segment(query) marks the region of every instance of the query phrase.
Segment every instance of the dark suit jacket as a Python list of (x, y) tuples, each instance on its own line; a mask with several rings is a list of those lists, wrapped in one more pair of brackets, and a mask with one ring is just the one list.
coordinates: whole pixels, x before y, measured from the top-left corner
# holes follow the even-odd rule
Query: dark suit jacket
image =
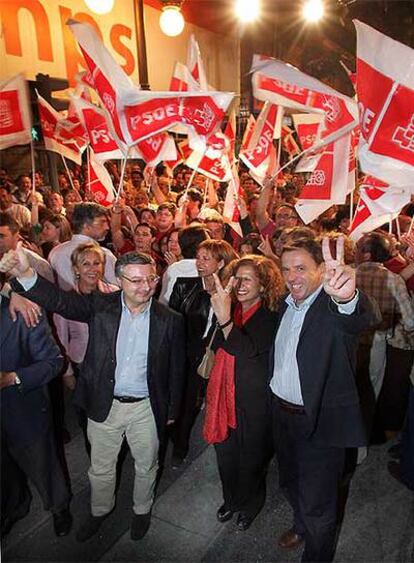
[[(297, 359), (304, 406), (309, 419), (309, 436), (314, 442), (323, 445), (343, 447), (354, 447), (366, 444), (367, 439), (365, 426), (363, 421), (355, 379), (356, 356), (358, 341), (358, 335), (379, 322), (377, 310), (367, 296), (361, 292), (355, 312), (351, 315), (341, 314), (330, 297), (322, 290), (306, 314), (300, 335), (297, 350)], [(288, 306), (284, 301), (280, 310), (280, 321)], [(271, 375), (273, 372), (274, 346), (271, 352)]]
[[(84, 361), (81, 366), (80, 373), (74, 396), (75, 403), (85, 409), (88, 417), (97, 422), (102, 422), (107, 418), (112, 404), (115, 381), (116, 353), (116, 342), (122, 310), (121, 291), (104, 295), (98, 292), (88, 295), (81, 295), (74, 291), (66, 292), (39, 276), (35, 286), (23, 294), (28, 298), (40, 304), (47, 310), (58, 313), (66, 318), (89, 323), (89, 341)], [(159, 303), (153, 299), (150, 311), (149, 347), (147, 361), (147, 377), (150, 400), (160, 438), (163, 436), (167, 419), (176, 419), (179, 411), (185, 372), (185, 350), (184, 327), (182, 316)], [(13, 282), (14, 287), (20, 287), (19, 283)]]
[(20, 386), (11, 386), (1, 390), (1, 414), (2, 436), (15, 447), (21, 447), (33, 442), (47, 430), (51, 421), (49, 397), (47, 387), (47, 383), (57, 375), (63, 366), (63, 359), (53, 338), (45, 315), (41, 320), (39, 325), (34, 328), (27, 328), (22, 317), (18, 315), (16, 322), (12, 321), (8, 311), (9, 300), (3, 297), (1, 301), (0, 314), (0, 371), (15, 371), (22, 382)]

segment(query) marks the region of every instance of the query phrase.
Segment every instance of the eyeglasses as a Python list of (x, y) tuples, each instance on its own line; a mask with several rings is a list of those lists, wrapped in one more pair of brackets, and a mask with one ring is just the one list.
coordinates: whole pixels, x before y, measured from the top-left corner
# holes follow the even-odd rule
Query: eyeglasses
[(137, 278), (132, 279), (127, 276), (123, 274), (119, 276), (126, 280), (137, 287), (137, 288), (141, 288), (148, 284), (149, 286), (156, 285), (160, 279), (160, 277), (158, 276), (152, 276)]

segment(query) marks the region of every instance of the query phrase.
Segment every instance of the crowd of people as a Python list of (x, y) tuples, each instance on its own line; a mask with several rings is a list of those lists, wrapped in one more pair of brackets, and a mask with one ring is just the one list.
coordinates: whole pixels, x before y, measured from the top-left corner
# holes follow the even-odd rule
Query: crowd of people
[[(128, 162), (120, 195), (109, 208), (99, 205), (88, 188), (86, 165), (58, 173), (59, 186), (52, 190), (40, 171), (11, 179), (5, 169), (0, 170), (1, 366), (2, 536), (30, 510), (29, 478), (39, 491), (45, 508), (52, 512), (56, 536), (68, 535), (72, 527), (69, 482), (65, 474), (64, 443), (70, 439), (64, 425), (64, 396), (71, 393), (90, 460), (88, 475), (91, 489), (90, 512), (86, 521), (78, 524), (77, 540), (89, 540), (114, 510), (118, 454), (125, 439), (135, 463), (131, 529), (131, 539), (140, 540), (149, 530), (159, 468), (166, 463), (166, 444), (172, 442), (171, 465), (176, 468), (185, 462), (191, 446), (192, 428), (204, 405), (203, 436), (215, 449), (224, 498), (216, 519), (225, 523), (235, 516), (238, 530), (249, 529), (265, 503), (267, 470), (273, 454), (277, 456), (280, 484), (293, 509), (294, 523), (278, 539), (279, 546), (290, 550), (304, 544), (303, 561), (332, 561), (338, 533), (341, 491), (356, 468), (369, 453), (369, 444), (393, 440), (388, 469), (393, 477), (414, 491), (414, 204), (407, 205), (395, 222), (361, 236), (356, 243), (348, 236), (352, 212), (348, 206), (333, 206), (310, 225), (304, 226), (294, 207), (303, 185), (303, 175), (286, 172), (260, 186), (241, 167), (238, 226), (222, 216), (226, 187), (180, 165), (172, 172), (162, 165), (146, 171), (137, 160)], [(120, 170), (115, 162), (106, 164), (115, 186), (120, 182)]]

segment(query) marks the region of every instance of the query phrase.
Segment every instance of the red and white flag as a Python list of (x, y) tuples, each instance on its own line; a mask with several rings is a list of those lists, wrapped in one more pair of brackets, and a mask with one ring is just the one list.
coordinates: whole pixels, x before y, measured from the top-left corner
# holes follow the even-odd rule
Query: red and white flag
[(289, 159), (293, 158), (301, 152), (300, 148), (297, 143), (293, 135), (293, 131), (286, 125), (282, 125), (281, 133), (282, 137), (282, 146), (285, 151), (289, 155)]
[(111, 159), (121, 159), (125, 157), (127, 150), (125, 145), (121, 145), (123, 149), (119, 147), (117, 142), (111, 132), (108, 122), (106, 112), (94, 105), (80, 98), (73, 98), (72, 103), (87, 133), (90, 146), (94, 152), (95, 160), (104, 161)]
[(236, 159), (235, 155), (236, 137), (237, 133), (236, 128), (236, 115), (234, 107), (230, 113), (228, 121), (224, 130), (224, 135), (228, 140), (229, 144), (228, 151), (229, 160), (232, 165)]
[(111, 177), (103, 164), (95, 158), (93, 150), (90, 150), (89, 167), (90, 182), (89, 183), (89, 190), (96, 202), (106, 207), (110, 206), (114, 199), (114, 189)]
[(12, 146), (27, 144), (31, 142), (31, 115), (27, 84), (23, 74), (18, 74), (12, 78), (2, 82), (0, 85), (0, 149), (5, 149)]
[(312, 77), (303, 73), (294, 67), (281, 61), (268, 58), (264, 59), (256, 55), (253, 57), (252, 72), (253, 94), (258, 99), (302, 111), (322, 113), (324, 120), (316, 148), (326, 145), (352, 130), (358, 123), (358, 109), (355, 101)]
[(81, 164), (81, 151), (76, 141), (64, 140), (56, 133), (58, 122), (64, 119), (47, 101), (38, 94), (37, 93), (38, 101), (39, 115), (46, 149), (59, 154), (73, 161), (79, 165)]
[(239, 158), (249, 169), (250, 173), (255, 180), (262, 185), (266, 175), (269, 173), (276, 172), (276, 170), (270, 170), (270, 167), (275, 168), (278, 166), (275, 160), (276, 149), (273, 143), (274, 139), (280, 139), (281, 133), (281, 112), (279, 107), (273, 104), (266, 102), (258, 118), (247, 143), (242, 147), (239, 153)]
[(177, 159), (177, 152), (174, 140), (168, 133), (164, 132), (148, 138), (138, 143), (135, 147), (137, 149), (140, 156), (146, 163), (150, 167), (155, 167), (162, 161), (173, 161)]
[(238, 202), (240, 197), (240, 184), (236, 166), (232, 166), (231, 175), (228, 185), (223, 210), (223, 217), (228, 219), (230, 225), (235, 232), (241, 237), (243, 236), (239, 221), (240, 219), (240, 211)]
[(227, 150), (227, 146), (220, 150), (211, 145), (205, 150), (192, 150), (187, 141), (183, 141), (180, 145), (180, 150), (184, 158), (185, 164), (190, 168), (213, 180), (221, 182), (229, 181), (231, 177), (231, 168)]
[(322, 149), (318, 149), (312, 152), (313, 147), (317, 146), (320, 133), (321, 126), (323, 122), (323, 115), (314, 113), (307, 114), (303, 113), (301, 114), (293, 114), (292, 117), (302, 150), (308, 152), (299, 161), (295, 168), (295, 172), (313, 172), (318, 162)]
[(324, 150), (319, 158), (318, 162), (308, 181), (301, 191), (300, 198), (295, 206), (298, 213), (306, 225), (310, 223), (330, 207), (335, 204), (345, 204), (348, 187), (348, 178), (350, 143), (350, 135), (348, 134), (327, 146)]
[(164, 163), (171, 176), (172, 176), (175, 169), (179, 164), (183, 163), (183, 156), (181, 153), (180, 149), (175, 144), (176, 152), (176, 158), (173, 160), (165, 160)]
[(199, 89), (206, 91), (208, 90), (208, 84), (199, 46), (193, 34), (191, 34), (189, 41), (187, 57), (187, 66), (194, 81), (199, 85)]
[(200, 91), (200, 85), (193, 77), (187, 66), (180, 62), (176, 62), (174, 68), (173, 73), (170, 84), (169, 91), (178, 91), (182, 92), (187, 91)]
[(382, 179), (392, 185), (405, 186), (414, 186), (414, 50), (386, 36), (365, 24), (356, 20), (355, 24), (357, 33), (357, 93), (360, 115), (361, 138), (359, 149), (359, 157), (362, 171)]
[(396, 188), (374, 177), (367, 176), (360, 188), (360, 198), (350, 229), (350, 237), (354, 240), (358, 240), (362, 235), (375, 229), (396, 218), (404, 206), (410, 202), (410, 191), (403, 188)]

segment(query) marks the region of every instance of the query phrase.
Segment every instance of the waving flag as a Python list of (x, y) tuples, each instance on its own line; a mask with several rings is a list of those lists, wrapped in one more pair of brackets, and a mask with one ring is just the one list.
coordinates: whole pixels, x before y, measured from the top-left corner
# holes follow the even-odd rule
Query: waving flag
[(230, 113), (228, 121), (224, 130), (224, 136), (229, 140), (228, 154), (230, 163), (233, 164), (235, 160), (235, 155), (236, 137), (237, 133), (236, 128), (236, 115), (234, 107)]
[(170, 84), (169, 91), (200, 91), (200, 85), (193, 77), (187, 66), (179, 62), (176, 62), (174, 68), (173, 73)]
[(38, 94), (37, 95), (40, 120), (46, 149), (57, 153), (71, 160), (80, 165), (81, 163), (81, 151), (79, 146), (76, 141), (66, 140), (60, 136), (58, 136), (56, 131), (59, 121), (64, 119), (47, 101)]
[(192, 33), (189, 40), (187, 59), (187, 66), (194, 81), (199, 85), (199, 89), (207, 91), (208, 89), (208, 84), (204, 68), (198, 43), (195, 38), (195, 37)]
[(234, 165), (231, 170), (231, 176), (228, 185), (223, 210), (223, 217), (227, 218), (234, 231), (241, 237), (243, 236), (239, 221), (240, 219), (240, 211), (238, 201), (240, 197), (240, 186), (239, 179), (236, 167)]
[(250, 136), (247, 144), (242, 147), (239, 153), (240, 160), (248, 167), (253, 178), (262, 185), (265, 177), (269, 170), (269, 165), (273, 165), (273, 169), (275, 166), (275, 148), (273, 142), (274, 138), (280, 138), (281, 118), (279, 107), (273, 104), (266, 102), (257, 120), (254, 128)]
[(402, 209), (410, 200), (410, 191), (403, 188), (396, 188), (374, 177), (367, 176), (360, 188), (360, 198), (350, 229), (350, 236), (353, 240), (357, 240), (364, 234), (371, 231), (396, 218)]
[(300, 198), (295, 206), (298, 213), (304, 222), (308, 224), (334, 204), (341, 204), (345, 203), (348, 189), (348, 173), (349, 165), (348, 160), (350, 149), (350, 135), (345, 135), (340, 139), (324, 148), (316, 166), (308, 181), (301, 191)]
[(248, 147), (250, 142), (251, 137), (255, 128), (256, 122), (255, 117), (251, 114), (250, 114), (244, 131), (242, 140), (240, 150), (243, 151), (247, 150)]
[(114, 199), (114, 190), (112, 180), (106, 168), (102, 163), (95, 159), (93, 151), (90, 151), (89, 168), (90, 179), (89, 186), (89, 190), (93, 196), (94, 200), (98, 203), (106, 207), (110, 206)]
[(359, 157), (362, 170), (386, 181), (392, 185), (407, 186), (414, 186), (414, 50), (390, 38), (361, 22), (355, 21), (357, 36), (357, 93), (360, 112), (361, 140), (359, 150)]
[(23, 74), (19, 74), (14, 77), (5, 81), (0, 84), (0, 149), (4, 149), (13, 146), (27, 144), (31, 142), (31, 117), (29, 99), (26, 81)]
[(253, 60), (252, 69), (253, 75), (252, 79), (254, 96), (260, 100), (303, 111), (321, 113), (323, 117), (323, 125), (317, 145), (324, 146), (337, 139), (354, 128), (358, 123), (358, 112), (356, 102), (350, 98), (317, 80), (303, 73), (294, 67), (275, 59), (265, 58), (255, 55)]
[(213, 180), (221, 182), (228, 181), (231, 177), (231, 167), (229, 159), (228, 150), (229, 143), (223, 144), (221, 149), (217, 143), (216, 147), (212, 141), (208, 146), (206, 150), (192, 150), (187, 141), (183, 141), (180, 145), (180, 150), (188, 167), (193, 169)]
[(168, 160), (169, 161), (175, 161), (177, 158), (177, 152), (174, 140), (169, 134), (164, 132), (146, 139), (137, 144), (136, 147), (138, 149), (140, 156), (146, 163), (149, 167), (154, 167), (162, 161)]

